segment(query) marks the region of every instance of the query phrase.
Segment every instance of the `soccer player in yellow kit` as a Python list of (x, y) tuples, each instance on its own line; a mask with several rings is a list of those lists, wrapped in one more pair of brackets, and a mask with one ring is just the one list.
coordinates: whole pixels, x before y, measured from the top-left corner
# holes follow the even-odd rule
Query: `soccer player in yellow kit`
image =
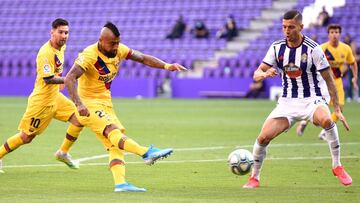
[[(152, 146), (146, 147), (140, 145), (125, 135), (125, 129), (118, 119), (113, 109), (110, 90), (112, 81), (115, 77), (118, 71), (120, 62), (125, 59), (130, 59), (155, 68), (166, 69), (172, 71), (183, 71), (188, 69), (178, 64), (168, 64), (152, 56), (143, 54), (137, 51), (131, 49), (120, 43), (120, 33), (116, 26), (109, 21), (102, 28), (98, 42), (87, 47), (80, 53), (73, 66), (65, 78), (65, 84), (68, 91), (78, 110), (76, 114), (81, 124), (91, 129), (103, 144), (109, 153), (109, 166), (112, 173), (115, 184), (115, 192), (122, 192), (126, 191), (137, 192), (145, 192), (146, 189), (137, 187), (125, 181), (125, 171), (124, 152), (130, 152), (141, 156), (148, 165), (153, 164), (157, 159), (165, 157), (172, 153), (173, 149), (159, 149)], [(78, 81), (78, 86), (76, 90), (77, 79)]]
[(77, 163), (73, 162), (70, 156), (67, 152), (78, 136), (82, 128), (74, 113), (76, 112), (76, 108), (72, 102), (61, 93), (59, 91), (64, 82), (64, 77), (60, 77), (63, 71), (64, 53), (69, 33), (69, 25), (67, 21), (63, 19), (57, 19), (52, 22), (51, 37), (49, 41), (44, 44), (39, 50), (36, 61), (37, 67), (37, 75), (34, 88), (28, 99), (27, 109), (22, 118), (19, 125), (19, 132), (7, 140), (0, 148), (0, 171), (2, 166), (2, 158), (7, 154), (24, 144), (30, 143), (36, 135), (41, 134), (47, 127), (53, 118), (65, 122), (69, 121), (70, 125), (67, 131), (66, 137), (60, 150), (57, 151), (55, 155), (58, 160), (66, 163), (69, 167), (74, 169), (78, 168)]
[[(327, 27), (329, 41), (320, 45), (323, 50), (332, 70), (332, 75), (335, 81), (336, 88), (338, 93), (340, 107), (342, 111), (345, 103), (345, 96), (342, 79), (344, 75), (348, 70), (348, 65), (349, 65), (354, 76), (352, 80), (353, 87), (357, 90), (358, 88), (357, 82), (358, 80), (357, 76), (358, 72), (358, 67), (351, 49), (348, 45), (340, 41), (340, 37), (342, 29), (340, 25), (336, 24), (332, 24)], [(302, 135), (308, 122), (306, 121), (301, 121), (298, 126), (296, 131), (298, 135)], [(319, 138), (325, 140), (325, 131), (323, 130), (319, 133)], [(337, 122), (338, 118), (334, 112), (331, 114), (333, 122)], [(332, 105), (332, 103), (329, 104)]]

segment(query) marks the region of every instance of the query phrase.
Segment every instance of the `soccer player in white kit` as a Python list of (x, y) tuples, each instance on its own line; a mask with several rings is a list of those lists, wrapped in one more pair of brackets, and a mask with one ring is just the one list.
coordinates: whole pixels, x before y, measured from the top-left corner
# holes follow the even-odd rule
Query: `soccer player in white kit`
[(332, 169), (333, 173), (343, 185), (350, 185), (353, 181), (341, 164), (340, 159), (340, 146), (338, 132), (336, 124), (332, 121), (330, 112), (328, 108), (325, 96), (329, 94), (334, 105), (334, 111), (347, 130), (350, 130), (347, 122), (340, 109), (337, 92), (328, 62), (320, 46), (308, 37), (303, 35), (301, 32), (303, 28), (301, 13), (295, 10), (290, 10), (283, 15), (282, 28), (285, 39), (274, 42), (270, 47), (265, 57), (254, 74), (254, 81), (261, 81), (269, 77), (276, 77), (280, 72), (282, 80), (283, 92), (276, 107), (270, 114), (263, 125), (261, 131), (256, 140), (253, 148), (254, 164), (251, 175), (247, 183), (242, 187), (247, 188), (256, 188), (260, 186), (260, 172), (263, 161), (265, 159), (267, 147), (271, 140), (282, 133), (286, 131), (296, 122), (302, 120), (309, 120), (315, 125), (325, 129), (327, 141), (329, 145), (332, 158)]

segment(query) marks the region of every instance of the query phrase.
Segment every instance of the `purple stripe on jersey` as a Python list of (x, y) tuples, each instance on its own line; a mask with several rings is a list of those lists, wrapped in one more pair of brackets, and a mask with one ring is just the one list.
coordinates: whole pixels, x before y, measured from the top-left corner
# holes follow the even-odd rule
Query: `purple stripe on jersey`
[(315, 90), (316, 96), (322, 96), (320, 89), (318, 83), (319, 85), (319, 82), (317, 78), (317, 70), (315, 65), (313, 64), (311, 68), (311, 71), (313, 79)]
[(98, 58), (95, 64), (94, 65), (100, 75), (105, 75), (110, 73), (110, 71), (107, 67), (104, 61), (99, 57)]
[[(291, 90), (292, 96), (290, 97), (294, 98), (297, 98), (298, 96), (298, 87), (297, 82), (295, 78), (290, 78), (292, 86)], [(292, 63), (296, 64), (295, 63), (296, 52), (297, 48), (290, 48), (289, 56), (289, 60), (288, 63)]]
[(277, 60), (277, 64), (279, 69), (283, 70), (282, 81), (283, 79), (283, 93), (282, 97), (287, 97), (287, 89), (288, 85), (285, 72), (284, 73), (283, 63), (284, 57), (284, 53), (286, 48), (286, 44), (282, 44), (280, 47)]
[(308, 47), (304, 45), (302, 46), (301, 59), (300, 67), (302, 71), (302, 73), (301, 78), (304, 90), (303, 88), (304, 99), (306, 97), (310, 97), (310, 87), (307, 72), (307, 61), (309, 56), (307, 54)]

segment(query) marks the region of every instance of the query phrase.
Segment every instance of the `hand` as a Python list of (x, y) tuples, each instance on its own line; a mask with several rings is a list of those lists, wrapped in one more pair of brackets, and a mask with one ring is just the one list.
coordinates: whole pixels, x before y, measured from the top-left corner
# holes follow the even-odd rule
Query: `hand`
[(352, 80), (353, 87), (357, 92), (359, 88), (357, 82), (358, 82), (358, 78), (353, 77)]
[(80, 116), (84, 116), (89, 117), (90, 115), (90, 114), (89, 110), (86, 108), (87, 107), (82, 104), (78, 104), (80, 105), (77, 105), (77, 109), (79, 113)]
[(274, 77), (278, 75), (278, 74), (275, 68), (272, 68), (268, 69), (265, 73), (265, 78), (272, 77)]
[(59, 87), (60, 91), (64, 90), (65, 86), (64, 84), (60, 84), (60, 89)]
[(342, 113), (340, 107), (334, 109), (336, 115), (343, 124), (346, 130), (349, 131), (350, 129), (349, 124), (347, 122), (345, 117)]
[(171, 65), (167, 68), (166, 69), (166, 70), (175, 71), (187, 71), (188, 69), (181, 65), (177, 63), (172, 63), (174, 64), (169, 64)]

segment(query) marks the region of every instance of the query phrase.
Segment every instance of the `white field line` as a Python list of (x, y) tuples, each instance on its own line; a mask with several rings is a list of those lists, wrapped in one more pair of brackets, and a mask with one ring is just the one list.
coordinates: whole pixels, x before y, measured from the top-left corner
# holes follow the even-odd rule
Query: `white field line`
[[(238, 146), (234, 147), (228, 146), (224, 146), (204, 147), (200, 147), (184, 148), (180, 148), (174, 149), (175, 152), (180, 151), (197, 151), (210, 150), (227, 149), (246, 148), (251, 148), (254, 146), (252, 145), (244, 145), (242, 146)], [(270, 148), (285, 147), (296, 147), (311, 146), (309, 147), (318, 146), (327, 146), (328, 144), (324, 142), (325, 143), (304, 143), (284, 144), (270, 144), (269, 146)], [(86, 157), (75, 160), (76, 161), (82, 162), (92, 160), (104, 158), (108, 158), (108, 154), (102, 154), (104, 155), (99, 155), (88, 157)], [(341, 143), (341, 145), (360, 145), (360, 142), (348, 142), (346, 143)], [(126, 155), (130, 154), (132, 153), (126, 153)]]
[[(201, 159), (199, 160), (176, 160), (168, 161), (164, 160), (156, 163), (157, 164), (169, 164), (188, 163), (198, 163), (219, 162), (225, 162), (228, 160), (226, 159)], [(331, 159), (330, 156), (326, 156), (328, 157), (270, 157), (265, 159), (268, 160), (276, 160), (280, 161), (289, 160), (324, 160)], [(5, 165), (4, 168), (31, 168), (50, 167), (65, 167), (65, 165), (63, 164), (41, 164), (37, 165)], [(109, 164), (107, 163), (83, 163), (85, 164), (81, 164), (81, 166), (106, 166)], [(360, 158), (360, 157), (356, 156), (343, 156), (340, 158), (345, 159), (356, 159)], [(142, 161), (139, 161), (135, 162), (126, 162), (126, 164), (144, 164), (144, 162)]]
[[(251, 148), (253, 145), (245, 145), (243, 146), (238, 146), (234, 147), (228, 146), (201, 147), (185, 148), (179, 148), (173, 150), (175, 151), (192, 151), (213, 150), (224, 149), (247, 148)], [(215, 162), (224, 162), (228, 159), (202, 159), (198, 160), (175, 160), (167, 161), (165, 160), (158, 163), (165, 163), (169, 164), (174, 163), (192, 163)], [(319, 160), (330, 159), (330, 155), (325, 157), (269, 157), (265, 160), (281, 160), (279, 161), (286, 160)], [(327, 146), (327, 143), (296, 143), (294, 144), (271, 144), (271, 147), (296, 147), (311, 146), (309, 147), (318, 146)], [(39, 164), (35, 165), (5, 165), (4, 168), (20, 168), (41, 167), (55, 167), (64, 166), (64, 164)], [(102, 154), (104, 155), (99, 155), (88, 157), (81, 158), (74, 161), (82, 162), (104, 158), (108, 157), (108, 154)], [(83, 163), (80, 165), (85, 166), (108, 165), (108, 163)], [(356, 156), (342, 156), (341, 159), (356, 159), (360, 157)], [(359, 145), (360, 142), (348, 142), (346, 143), (342, 143), (342, 145)], [(125, 162), (128, 164), (144, 164), (143, 160), (138, 162)]]

